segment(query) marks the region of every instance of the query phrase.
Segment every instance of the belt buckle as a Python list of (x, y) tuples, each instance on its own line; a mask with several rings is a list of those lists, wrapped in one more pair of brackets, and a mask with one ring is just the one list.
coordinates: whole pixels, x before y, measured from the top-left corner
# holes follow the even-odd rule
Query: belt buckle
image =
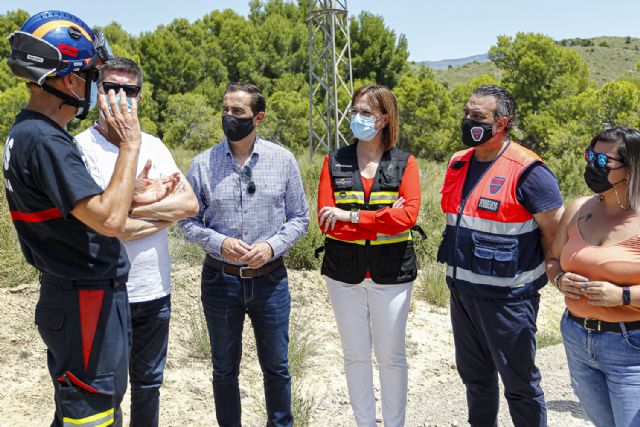
[[(600, 332), (601, 330), (601, 321), (596, 319), (585, 318), (583, 321), (583, 327), (587, 330)], [(591, 320), (595, 321), (597, 322), (597, 326), (596, 328), (592, 328), (587, 325), (588, 321), (590, 321)]]
[(249, 271), (253, 270), (249, 267), (240, 267), (239, 270), (239, 277), (244, 279), (253, 278), (250, 276), (245, 276), (244, 273), (243, 275), (244, 271)]

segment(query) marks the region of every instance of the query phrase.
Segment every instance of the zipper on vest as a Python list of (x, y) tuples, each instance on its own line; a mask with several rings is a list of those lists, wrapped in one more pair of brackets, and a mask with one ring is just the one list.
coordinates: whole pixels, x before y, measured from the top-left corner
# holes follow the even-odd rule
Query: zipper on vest
[[(470, 189), (466, 197), (461, 200), (460, 205), (457, 216), (453, 239), (454, 245), (454, 249), (457, 245), (457, 240), (459, 225), (461, 221), (461, 217), (465, 207), (468, 199), (475, 189), (477, 185), (491, 168), (495, 161), (499, 159), (506, 150), (510, 144), (510, 140), (508, 138), (507, 143), (503, 149), (499, 152), (498, 156), (494, 159), (480, 176), (474, 184)], [(452, 279), (453, 283), (455, 283), (457, 271), (457, 261), (453, 267)], [(473, 154), (469, 160), (470, 165)], [(467, 175), (469, 171), (469, 167), (467, 167)], [(456, 259), (454, 255), (454, 261)], [(466, 174), (465, 179), (466, 181)], [(463, 185), (464, 188), (464, 182)]]

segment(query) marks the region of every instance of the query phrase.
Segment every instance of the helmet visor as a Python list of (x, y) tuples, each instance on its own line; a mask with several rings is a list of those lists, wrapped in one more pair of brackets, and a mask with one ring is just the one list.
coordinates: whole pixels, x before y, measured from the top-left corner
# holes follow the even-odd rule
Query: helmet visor
[(94, 28), (94, 45), (96, 53), (89, 64), (90, 68), (96, 67), (96, 66), (104, 63), (110, 59), (114, 58), (113, 54), (107, 39), (103, 31)]

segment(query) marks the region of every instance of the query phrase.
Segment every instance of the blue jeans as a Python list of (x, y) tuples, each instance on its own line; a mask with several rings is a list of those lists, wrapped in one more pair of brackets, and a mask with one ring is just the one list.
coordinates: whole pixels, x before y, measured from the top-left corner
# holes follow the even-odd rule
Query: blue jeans
[(159, 389), (162, 383), (167, 352), (170, 314), (171, 310), (170, 295), (154, 300), (130, 304), (133, 337), (129, 365), (131, 388), (131, 408), (130, 427), (157, 427), (159, 423)]
[(512, 421), (515, 427), (547, 426), (547, 416), (544, 395), (540, 385), (541, 375), (535, 364), (536, 346), (536, 322), (540, 298), (538, 294), (511, 300), (478, 297), (451, 289), (451, 316), (456, 356), (457, 370), (467, 390), (468, 420), (471, 426), (486, 427), (497, 426), (499, 403), (498, 374), (504, 385), (504, 394), (508, 404)]
[(288, 337), (290, 305), (291, 300), (288, 285), (287, 273), (284, 266), (263, 277), (246, 280), (203, 265), (201, 286), (203, 307), (207, 323), (211, 347), (213, 372), (213, 390), (217, 421), (221, 427), (239, 427), (241, 423), (241, 411), (238, 379), (242, 347), (242, 335), (245, 313), (249, 315), (254, 331), (259, 362), (263, 373), (264, 389), (267, 411), (267, 427), (293, 427), (293, 416), (291, 410), (291, 401), (290, 378), (288, 367)]
[(560, 324), (573, 388), (590, 420), (598, 427), (640, 427), (640, 330), (625, 330), (621, 333), (590, 331), (568, 318), (566, 310)]

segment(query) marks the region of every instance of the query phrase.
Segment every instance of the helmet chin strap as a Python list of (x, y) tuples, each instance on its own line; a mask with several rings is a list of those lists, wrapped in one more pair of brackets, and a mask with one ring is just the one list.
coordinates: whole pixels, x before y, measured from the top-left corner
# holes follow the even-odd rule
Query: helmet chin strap
[[(75, 98), (70, 95), (59, 90), (46, 83), (46, 80), (41, 86), (43, 90), (61, 99), (62, 101), (61, 105), (68, 105), (79, 110), (75, 117), (81, 120), (85, 119), (89, 112), (90, 96), (83, 98)], [(91, 85), (91, 80), (86, 78), (85, 85), (85, 94), (90, 95)]]

